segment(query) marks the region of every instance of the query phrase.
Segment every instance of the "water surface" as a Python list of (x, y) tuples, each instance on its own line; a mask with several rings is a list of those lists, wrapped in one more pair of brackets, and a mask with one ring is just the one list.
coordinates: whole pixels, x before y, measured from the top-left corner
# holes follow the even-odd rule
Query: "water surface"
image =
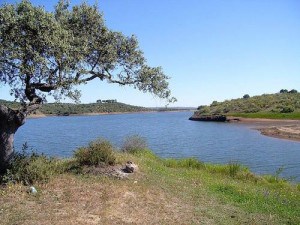
[(274, 174), (279, 168), (284, 167), (283, 176), (288, 177), (294, 177), (296, 181), (300, 181), (300, 142), (296, 142), (284, 140), (263, 136), (257, 131), (247, 125), (237, 124), (205, 122), (189, 121), (188, 119), (192, 114), (192, 112), (166, 112), (162, 113), (149, 113), (121, 114), (90, 116), (50, 117), (34, 119), (28, 119), (24, 126), (21, 127), (16, 134), (15, 141), (16, 148), (20, 149), (23, 143), (27, 142), (35, 150), (52, 156), (65, 157), (71, 156), (76, 148), (87, 145), (91, 141), (101, 137), (108, 139), (115, 145), (119, 147), (126, 136), (137, 134), (146, 138), (150, 148), (158, 155), (162, 157), (182, 158), (183, 157), (195, 157), (205, 162), (220, 163), (227, 163), (231, 161), (237, 161), (247, 166), (253, 171), (260, 174)]

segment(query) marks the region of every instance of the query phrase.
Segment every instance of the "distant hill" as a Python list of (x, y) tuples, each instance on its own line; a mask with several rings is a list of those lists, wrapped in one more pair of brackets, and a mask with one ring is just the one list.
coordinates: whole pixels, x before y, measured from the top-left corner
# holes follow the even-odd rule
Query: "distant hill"
[(221, 102), (214, 101), (208, 106), (199, 106), (197, 111), (195, 112), (194, 116), (213, 115), (219, 115), (236, 116), (252, 118), (267, 118), (282, 119), (286, 118), (291, 119), (300, 119), (300, 94), (295, 89), (290, 92), (283, 90), (282, 93), (270, 94), (262, 94), (264, 95), (250, 97), (249, 95), (244, 95), (243, 98), (228, 100)]
[[(57, 115), (74, 115), (78, 114), (78, 115), (82, 114), (113, 113), (137, 112), (156, 111), (168, 111), (191, 110), (195, 110), (195, 108), (183, 107), (170, 107), (164, 108), (166, 107), (149, 108), (137, 106), (134, 106), (118, 102), (100, 102), (96, 103), (84, 104), (60, 103), (49, 103), (41, 105), (38, 111), (33, 114)], [(14, 109), (20, 108), (20, 103), (11, 101), (1, 100), (0, 98), (0, 103)]]
[[(38, 114), (43, 113), (41, 114), (52, 115), (61, 115), (80, 114), (103, 113), (126, 112), (135, 112), (148, 111), (148, 109), (144, 107), (134, 106), (122, 103), (116, 102), (112, 102), (114, 103), (99, 103), (83, 104), (61, 103), (49, 103), (41, 105), (37, 113)], [(17, 109), (20, 105), (20, 103), (16, 102), (1, 100), (0, 99), (0, 104), (2, 104), (7, 106), (11, 108)]]

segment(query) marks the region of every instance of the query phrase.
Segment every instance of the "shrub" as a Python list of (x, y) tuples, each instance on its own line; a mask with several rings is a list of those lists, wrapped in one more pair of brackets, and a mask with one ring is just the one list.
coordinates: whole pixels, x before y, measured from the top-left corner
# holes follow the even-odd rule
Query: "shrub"
[(90, 143), (88, 147), (82, 147), (76, 150), (74, 154), (74, 156), (76, 160), (81, 166), (85, 165), (89, 166), (110, 165), (114, 165), (116, 160), (115, 154), (114, 153), (114, 149), (112, 145), (109, 141), (103, 140), (98, 140)]
[(294, 107), (292, 106), (284, 106), (281, 110), (280, 112), (283, 113), (290, 113), (294, 111)]
[(287, 93), (295, 93), (293, 94), (298, 93), (298, 91), (294, 89), (291, 90)]
[(274, 175), (266, 175), (265, 178), (269, 183), (275, 183), (282, 184), (286, 183), (286, 180), (282, 178), (280, 178), (280, 176), (284, 170), (284, 169), (283, 165), (282, 167), (280, 167), (276, 170)]
[(210, 106), (211, 107), (217, 106), (219, 103), (217, 101), (213, 101)]
[(248, 94), (246, 94), (242, 97), (245, 99), (251, 98), (250, 97), (250, 95)]
[(121, 149), (123, 152), (132, 153), (136, 153), (140, 151), (142, 151), (148, 148), (146, 140), (138, 135), (134, 135), (132, 136), (126, 137), (121, 148)]
[(16, 152), (10, 161), (9, 166), (5, 174), (1, 177), (1, 182), (5, 183), (14, 182), (12, 183), (19, 182), (23, 184), (28, 185), (32, 184), (36, 182), (47, 182), (50, 178), (56, 174), (64, 172), (63, 165), (59, 160), (52, 158), (47, 157), (44, 155), (40, 155), (36, 153), (32, 152), (31, 154), (27, 153), (28, 145), (24, 144), (21, 152)]
[(231, 162), (229, 163), (228, 164), (229, 174), (231, 177), (235, 177), (237, 174), (241, 169), (241, 165), (237, 162)]
[(280, 93), (288, 93), (288, 90), (286, 89), (282, 89), (281, 88)]

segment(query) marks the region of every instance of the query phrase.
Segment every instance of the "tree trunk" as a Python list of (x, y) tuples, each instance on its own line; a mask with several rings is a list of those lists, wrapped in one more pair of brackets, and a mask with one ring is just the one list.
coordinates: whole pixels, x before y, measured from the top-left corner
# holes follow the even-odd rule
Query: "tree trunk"
[(14, 135), (18, 128), (21, 126), (25, 123), (26, 114), (23, 113), (17, 110), (13, 110), (3, 105), (0, 105), (0, 173), (2, 173), (6, 170), (9, 161), (12, 156), (13, 153)]

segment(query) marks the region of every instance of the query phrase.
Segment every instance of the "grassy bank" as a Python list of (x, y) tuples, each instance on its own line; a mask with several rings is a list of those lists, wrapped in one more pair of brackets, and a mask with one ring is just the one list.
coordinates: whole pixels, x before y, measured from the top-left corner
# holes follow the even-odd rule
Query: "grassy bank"
[(296, 120), (300, 120), (300, 112), (284, 113), (265, 112), (264, 112), (260, 112), (256, 113), (229, 113), (226, 115), (236, 117), (250, 118), (267, 119), (285, 119)]
[[(38, 193), (34, 195), (27, 192), (29, 186), (16, 182), (9, 182), (0, 189), (0, 210), (1, 224), (300, 224), (300, 186), (291, 184), (274, 176), (260, 177), (253, 174), (246, 168), (238, 164), (218, 165), (206, 164), (194, 159), (161, 159), (145, 148), (143, 144), (131, 151), (107, 153), (112, 146), (106, 142), (100, 142), (110, 160), (105, 165), (109, 167), (118, 168), (129, 160), (135, 162), (139, 167), (138, 171), (130, 175), (125, 179), (118, 179), (103, 173), (95, 173), (100, 164), (96, 167), (90, 164), (103, 159), (91, 153), (99, 146), (92, 144), (77, 151), (74, 159), (57, 160), (38, 157), (32, 160), (33, 165), (29, 168), (35, 171), (41, 170), (46, 166), (46, 175), (39, 180), (31, 182), (37, 189)], [(94, 159), (87, 162), (82, 158), (89, 154)]]

